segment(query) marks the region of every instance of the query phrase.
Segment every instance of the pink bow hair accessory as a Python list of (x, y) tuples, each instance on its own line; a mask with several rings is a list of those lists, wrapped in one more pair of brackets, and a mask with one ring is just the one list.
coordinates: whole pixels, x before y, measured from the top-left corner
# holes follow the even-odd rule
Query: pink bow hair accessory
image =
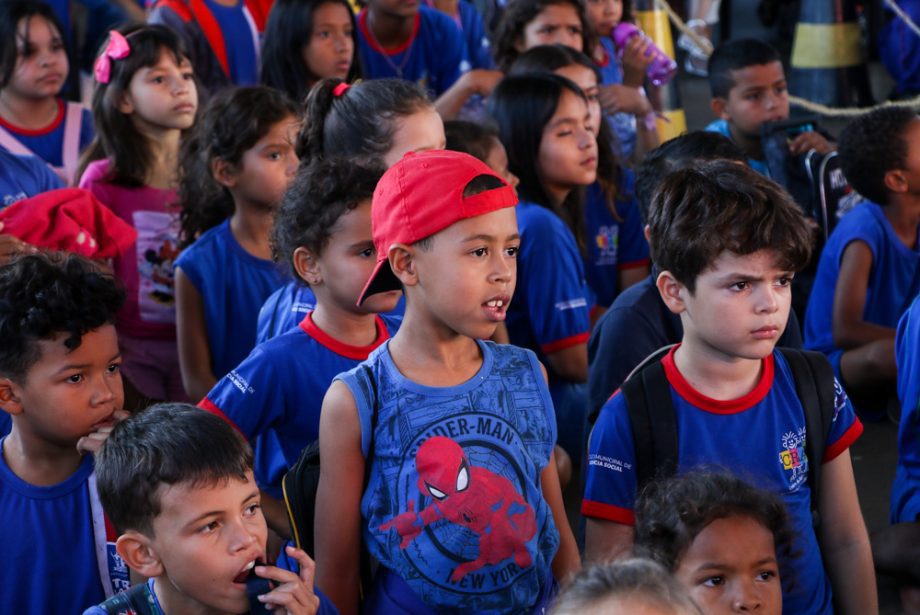
[(332, 92), (335, 97), (340, 97), (348, 90), (350, 86), (348, 83), (343, 82), (338, 84), (334, 87)]
[(96, 61), (94, 67), (94, 75), (97, 82), (105, 84), (109, 82), (111, 75), (112, 60), (122, 59), (128, 56), (131, 50), (127, 39), (117, 31), (113, 30), (109, 32), (109, 39), (105, 49)]

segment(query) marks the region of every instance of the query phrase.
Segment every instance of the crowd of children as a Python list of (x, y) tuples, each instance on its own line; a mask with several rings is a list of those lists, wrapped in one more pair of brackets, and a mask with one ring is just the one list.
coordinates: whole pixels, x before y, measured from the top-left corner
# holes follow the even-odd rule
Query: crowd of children
[[(920, 613), (920, 120), (910, 106), (885, 106), (855, 117), (835, 139), (812, 124), (785, 135), (777, 153), (768, 135), (791, 115), (780, 53), (759, 39), (728, 40), (715, 49), (708, 66), (713, 123), (659, 144), (649, 69), (655, 49), (646, 36), (618, 44), (612, 30), (635, 19), (630, 0), (365, 0), (360, 11), (345, 0), (159, 0), (144, 9), (146, 20), (109, 30), (92, 62), (91, 109), (66, 100), (76, 79), (69, 14), (37, 0), (0, 0), (0, 511), (0, 538), (10, 563), (0, 574), (0, 612), (165, 615), (251, 613), (663, 613), (877, 614), (876, 571), (896, 577), (906, 613)], [(870, 537), (861, 513), (849, 450), (869, 419), (901, 416), (890, 527)], [(843, 176), (863, 202), (820, 219), (812, 203), (798, 202), (781, 166), (809, 155), (838, 157)]]

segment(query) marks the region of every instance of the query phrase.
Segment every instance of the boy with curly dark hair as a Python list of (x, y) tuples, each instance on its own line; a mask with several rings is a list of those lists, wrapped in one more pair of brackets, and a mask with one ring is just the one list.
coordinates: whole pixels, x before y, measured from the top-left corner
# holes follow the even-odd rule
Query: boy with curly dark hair
[(855, 400), (858, 408), (873, 411), (870, 402), (894, 397), (896, 376), (894, 342), (898, 320), (920, 291), (920, 123), (920, 118), (911, 108), (894, 106), (878, 109), (853, 120), (841, 133), (839, 153), (843, 171), (852, 186), (871, 202), (860, 204), (842, 218), (823, 249), (805, 320), (805, 346), (828, 355), (840, 381)]
[(122, 408), (124, 396), (120, 371), (121, 357), (113, 321), (125, 298), (112, 277), (87, 260), (73, 254), (36, 254), (19, 258), (0, 270), (0, 407), (12, 420), (11, 432), (0, 441), (0, 543), (9, 564), (0, 577), (0, 613), (71, 613), (98, 602), (129, 585), (127, 568), (114, 551), (114, 536), (108, 532), (95, 487), (93, 456), (79, 453), (77, 442), (94, 430), (109, 426)]
[(358, 307), (358, 297), (377, 260), (371, 232), (371, 197), (382, 170), (343, 159), (326, 159), (301, 169), (287, 193), (275, 221), (273, 242), (277, 260), (287, 262), (301, 282), (309, 285), (315, 296), (317, 306), (302, 319), (299, 327), (257, 346), (238, 367), (222, 378), (198, 406), (228, 419), (250, 442), (266, 433), (271, 435), (258, 444), (255, 476), (264, 492), (263, 505), (270, 527), (284, 537), (290, 533), (286, 512), (277, 500), (283, 498), (281, 482), (285, 471), (296, 462), (303, 448), (318, 438), (320, 410), (323, 396), (337, 374), (351, 369), (367, 357), (369, 353), (396, 332), (400, 319), (380, 312), (392, 311), (402, 294), (398, 291), (377, 295)]

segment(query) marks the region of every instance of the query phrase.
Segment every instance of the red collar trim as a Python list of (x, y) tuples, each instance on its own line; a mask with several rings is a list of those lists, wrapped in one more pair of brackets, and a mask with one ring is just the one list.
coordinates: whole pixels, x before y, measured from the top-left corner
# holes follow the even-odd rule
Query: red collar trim
[(18, 135), (32, 137), (42, 136), (50, 133), (57, 129), (64, 120), (65, 112), (65, 105), (63, 99), (57, 98), (58, 108), (57, 117), (48, 125), (42, 128), (32, 130), (17, 126), (7, 121), (0, 117), (0, 126)]
[(394, 56), (407, 50), (412, 44), (416, 38), (420, 27), (421, 14), (416, 12), (412, 34), (404, 43), (397, 47), (393, 48), (385, 48), (379, 45), (376, 39), (371, 33), (367, 24), (367, 9), (363, 9), (358, 16), (358, 25), (364, 35), (365, 40), (374, 51), (390, 56)]
[(321, 330), (313, 321), (311, 310), (298, 325), (305, 333), (330, 350), (346, 358), (361, 361), (365, 360), (371, 352), (389, 338), (389, 333), (383, 320), (379, 315), (375, 315), (375, 323), (377, 334), (373, 343), (367, 346), (352, 346), (337, 340)]
[(599, 61), (595, 59), (595, 64), (600, 68), (605, 68), (610, 64), (611, 58), (610, 54), (607, 53), (606, 49), (599, 45), (599, 49), (603, 55), (603, 59)]
[(679, 395), (692, 405), (705, 411), (717, 414), (735, 414), (746, 410), (761, 402), (769, 392), (773, 384), (774, 370), (774, 359), (772, 353), (763, 360), (763, 368), (760, 380), (754, 388), (747, 394), (739, 398), (731, 400), (717, 400), (704, 395), (695, 389), (679, 372), (674, 362), (674, 354), (679, 346), (679, 343), (661, 360), (669, 382)]

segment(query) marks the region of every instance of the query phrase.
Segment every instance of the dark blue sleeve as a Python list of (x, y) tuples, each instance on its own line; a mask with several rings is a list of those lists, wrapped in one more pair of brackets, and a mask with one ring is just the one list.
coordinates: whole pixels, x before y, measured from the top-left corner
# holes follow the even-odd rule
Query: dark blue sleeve
[(81, 118), (81, 126), (79, 146), (81, 152), (89, 145), (95, 136), (95, 132), (92, 114), (89, 109), (84, 109)]
[(627, 409), (622, 395), (615, 395), (604, 407), (589, 439), (584, 498), (581, 509), (583, 516), (634, 526), (635, 520), (633, 511), (636, 496), (637, 482), (635, 471), (635, 449)]
[(445, 15), (438, 13), (439, 19), (428, 23), (433, 27), (439, 28), (435, 36), (438, 41), (438, 48), (439, 52), (435, 58), (429, 58), (437, 65), (432, 67), (432, 83), (430, 87), (438, 97), (451, 87), (460, 77), (464, 43), (462, 34), (454, 21)]
[(646, 267), (650, 265), (650, 253), (637, 203), (634, 197), (631, 196), (627, 199), (616, 201), (616, 208), (623, 221), (620, 226), (618, 264), (618, 269), (627, 269), (635, 267)]
[(476, 8), (464, 0), (460, 0), (459, 7), (463, 29), (463, 34), (469, 55), (470, 69), (494, 69), (495, 65), (492, 56), (490, 42), (484, 28), (482, 18)]
[(554, 214), (547, 212), (538, 212), (527, 225), (526, 236), (522, 240), (520, 257), (518, 263), (519, 277), (527, 280), (524, 290), (524, 298), (534, 339), (543, 353), (550, 354), (588, 341), (590, 326), (590, 304), (584, 276), (583, 263), (573, 236), (560, 220), (554, 221)]

